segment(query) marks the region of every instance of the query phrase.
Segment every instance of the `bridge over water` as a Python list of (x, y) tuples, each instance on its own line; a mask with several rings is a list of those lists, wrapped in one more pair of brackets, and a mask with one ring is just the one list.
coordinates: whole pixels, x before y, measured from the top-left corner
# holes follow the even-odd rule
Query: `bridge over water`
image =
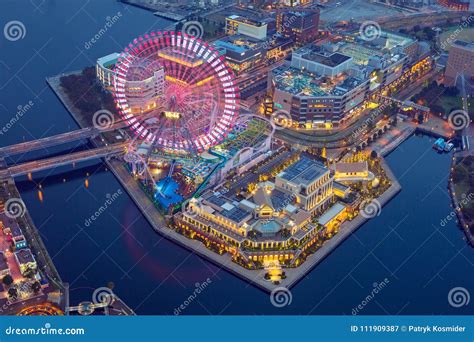
[(4, 180), (13, 177), (24, 175), (30, 173), (67, 165), (77, 162), (89, 160), (124, 153), (129, 143), (125, 142), (91, 149), (48, 158), (22, 163), (4, 168), (5, 169), (0, 169), (0, 180)]

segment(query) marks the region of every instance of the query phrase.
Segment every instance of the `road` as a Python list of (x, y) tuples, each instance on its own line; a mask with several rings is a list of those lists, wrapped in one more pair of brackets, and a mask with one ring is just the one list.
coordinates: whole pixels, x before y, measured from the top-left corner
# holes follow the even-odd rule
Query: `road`
[[(90, 138), (106, 132), (118, 130), (129, 126), (128, 123), (121, 119), (110, 125), (103, 127), (88, 127), (52, 136), (8, 146), (0, 148), (0, 158), (3, 158), (45, 148), (51, 147), (64, 144), (71, 142)], [(138, 118), (142, 116), (144, 120), (153, 113), (145, 113), (134, 116)]]
[(128, 143), (118, 143), (111, 145), (92, 149), (44, 159), (24, 163), (16, 165), (0, 170), (0, 179), (8, 179), (9, 177), (13, 177), (57, 167), (67, 165), (76, 162), (99, 158), (123, 152), (128, 145)]

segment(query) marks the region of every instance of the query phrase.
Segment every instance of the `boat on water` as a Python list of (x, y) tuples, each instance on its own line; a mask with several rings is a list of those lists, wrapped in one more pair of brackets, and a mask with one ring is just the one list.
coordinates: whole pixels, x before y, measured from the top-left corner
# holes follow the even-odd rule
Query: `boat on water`
[(450, 152), (454, 147), (454, 145), (450, 140), (446, 141), (442, 138), (438, 138), (433, 145), (433, 148), (438, 151), (441, 152)]

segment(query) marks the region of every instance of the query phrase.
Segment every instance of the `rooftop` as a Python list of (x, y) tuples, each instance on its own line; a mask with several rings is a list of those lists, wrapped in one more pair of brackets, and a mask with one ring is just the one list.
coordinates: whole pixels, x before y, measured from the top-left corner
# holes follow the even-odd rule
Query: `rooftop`
[(242, 35), (238, 34), (236, 35), (228, 36), (218, 40), (214, 41), (213, 44), (216, 48), (230, 50), (237, 53), (244, 53), (250, 50), (257, 50), (256, 53), (262, 46), (262, 41), (249, 37)]
[(118, 53), (112, 53), (108, 55), (102, 57), (97, 60), (97, 64), (98, 64), (105, 68), (109, 68), (113, 66), (117, 63), (117, 61), (120, 56), (120, 54)]
[(35, 262), (34, 256), (33, 255), (30, 249), (20, 249), (20, 250), (15, 252), (15, 255), (20, 265), (21, 264), (26, 264), (31, 262)]
[(246, 17), (238, 15), (230, 15), (225, 19), (229, 19), (237, 21), (241, 23), (245, 23), (246, 24), (260, 27), (261, 26), (267, 25), (270, 20), (273, 20), (270, 18), (261, 18), (255, 15), (255, 16)]
[(338, 172), (344, 173), (353, 172), (367, 172), (368, 170), (368, 165), (367, 161), (363, 161), (365, 162), (353, 162), (349, 163), (345, 162), (340, 162), (335, 164), (335, 171)]
[(274, 75), (273, 79), (278, 89), (291, 93), (298, 96), (311, 96), (315, 97), (332, 96), (342, 96), (359, 85), (366, 81), (346, 74), (342, 74), (332, 78), (328, 77), (320, 76), (294, 68), (286, 66), (283, 66), (273, 70)]
[(287, 181), (295, 184), (302, 185), (306, 185), (311, 183), (327, 172), (329, 171), (322, 163), (315, 161), (305, 157), (302, 157), (300, 160), (290, 166), (279, 174), (278, 176)]
[(232, 221), (236, 223), (240, 223), (241, 222), (247, 217), (251, 214), (247, 211), (237, 206), (233, 206), (233, 205), (227, 209), (225, 209), (227, 203), (222, 206), (225, 210), (220, 211), (220, 215), (227, 218)]
[(346, 55), (339, 52), (333, 52), (325, 51), (321, 46), (315, 45), (310, 44), (301, 48), (294, 52), (295, 55), (298, 55), (307, 60), (311, 61), (330, 67), (335, 67), (351, 59), (351, 57)]
[(274, 220), (261, 220), (254, 225), (254, 229), (260, 232), (264, 235), (271, 235), (275, 234), (280, 231), (282, 228), (282, 224)]
[(474, 41), (472, 42), (468, 42), (460, 40), (456, 40), (454, 43), (455, 45), (460, 46), (467, 49), (472, 50), (474, 51)]
[(320, 224), (324, 226), (340, 213), (346, 208), (342, 203), (337, 202), (321, 216), (319, 217), (318, 222)]

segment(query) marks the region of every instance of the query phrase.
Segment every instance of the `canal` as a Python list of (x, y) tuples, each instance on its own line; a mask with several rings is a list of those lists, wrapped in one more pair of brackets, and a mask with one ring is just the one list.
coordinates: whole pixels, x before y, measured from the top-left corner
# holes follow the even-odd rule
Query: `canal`
[[(182, 304), (181, 314), (350, 314), (361, 303), (359, 314), (474, 314), (473, 303), (456, 309), (448, 304), (448, 292), (455, 287), (464, 287), (474, 294), (474, 250), (467, 245), (462, 232), (452, 220), (442, 227), (441, 222), (452, 210), (447, 190), (447, 179), (451, 156), (437, 154), (431, 148), (433, 138), (414, 136), (405, 142), (386, 159), (399, 179), (403, 189), (378, 215), (363, 226), (293, 288), (291, 304), (283, 308), (274, 308), (265, 293), (156, 234), (110, 171), (101, 162), (91, 162), (35, 174), (33, 179), (17, 178), (20, 191), (63, 280), (69, 283), (72, 303), (90, 299), (94, 289), (113, 283), (115, 292), (140, 314), (171, 314)], [(2, 25), (11, 20), (19, 20), (26, 26), (25, 38), (12, 43), (0, 36), (0, 126), (9, 128), (0, 137), (0, 146), (60, 133), (76, 128), (76, 124), (45, 83), (45, 77), (93, 65), (98, 57), (120, 50), (132, 39), (139, 34), (165, 26), (167, 22), (137, 8), (127, 7), (114, 0), (88, 2), (68, 0), (39, 2), (4, 0), (0, 16)], [(87, 148), (86, 142), (80, 142), (38, 152), (45, 156), (68, 150)], [(120, 17), (93, 45), (89, 44), (110, 18), (120, 13)], [(35, 104), (12, 125), (8, 124), (19, 108), (30, 102)], [(211, 283), (198, 296), (192, 297), (197, 284), (206, 282), (209, 277)], [(383, 281), (384, 288), (367, 301), (366, 297)], [(38, 156), (36, 151), (16, 158), (23, 160)], [(91, 225), (88, 220), (92, 215), (97, 218)], [(107, 209), (99, 214), (100, 208), (106, 205)]]

